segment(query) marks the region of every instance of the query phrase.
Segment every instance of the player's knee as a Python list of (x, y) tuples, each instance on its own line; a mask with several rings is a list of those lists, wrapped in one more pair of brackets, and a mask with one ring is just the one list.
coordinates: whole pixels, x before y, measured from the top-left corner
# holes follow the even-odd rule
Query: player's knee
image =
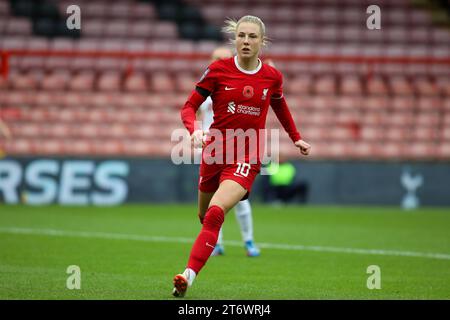
[(205, 215), (200, 212), (198, 214), (199, 219), (201, 224), (203, 224), (204, 217)]
[(203, 226), (208, 229), (216, 231), (219, 231), (224, 221), (224, 211), (220, 206), (214, 205), (208, 209), (208, 210), (203, 220)]

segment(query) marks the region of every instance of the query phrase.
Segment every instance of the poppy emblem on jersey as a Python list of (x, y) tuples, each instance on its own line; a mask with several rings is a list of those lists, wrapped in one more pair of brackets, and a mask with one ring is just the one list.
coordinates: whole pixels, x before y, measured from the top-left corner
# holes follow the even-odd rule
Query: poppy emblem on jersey
[(254, 90), (252, 86), (245, 86), (243, 90), (243, 95), (245, 98), (249, 98), (253, 97), (254, 93)]

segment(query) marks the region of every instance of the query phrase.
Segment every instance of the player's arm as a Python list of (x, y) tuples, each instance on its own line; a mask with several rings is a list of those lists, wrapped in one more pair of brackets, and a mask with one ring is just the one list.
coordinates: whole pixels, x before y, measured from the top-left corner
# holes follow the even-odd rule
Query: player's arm
[(198, 86), (193, 90), (191, 94), (181, 110), (181, 118), (186, 128), (191, 136), (191, 141), (195, 148), (203, 145), (203, 131), (199, 128), (196, 127), (196, 114), (199, 108), (206, 99), (210, 94), (209, 91)]
[(290, 112), (285, 99), (283, 95), (282, 85), (283, 81), (282, 74), (278, 72), (278, 84), (273, 93), (271, 97), (271, 105), (278, 119), (289, 136), (294, 143), (300, 150), (303, 155), (308, 155), (311, 147), (308, 143), (303, 140), (299, 132), (296, 127), (295, 123)]
[(289, 136), (294, 143), (300, 150), (303, 155), (308, 155), (311, 147), (308, 143), (303, 140), (298, 130), (297, 129), (294, 121), (287, 105), (285, 98), (283, 96), (279, 97), (271, 97), (271, 105), (278, 119)]

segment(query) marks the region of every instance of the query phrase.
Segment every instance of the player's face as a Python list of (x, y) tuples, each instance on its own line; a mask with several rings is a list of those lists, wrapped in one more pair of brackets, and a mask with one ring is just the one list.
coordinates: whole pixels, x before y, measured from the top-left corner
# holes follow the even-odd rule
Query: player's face
[(236, 50), (238, 55), (242, 58), (248, 59), (258, 56), (260, 49), (262, 45), (262, 39), (260, 27), (257, 24), (248, 22), (243, 22), (239, 24), (236, 34)]

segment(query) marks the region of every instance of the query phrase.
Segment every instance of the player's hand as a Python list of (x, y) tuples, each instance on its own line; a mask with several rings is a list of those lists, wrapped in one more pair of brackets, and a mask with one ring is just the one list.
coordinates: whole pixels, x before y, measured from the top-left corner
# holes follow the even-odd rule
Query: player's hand
[(191, 146), (196, 149), (198, 149), (202, 148), (205, 144), (205, 132), (202, 130), (196, 130), (192, 133), (191, 138)]
[(294, 143), (300, 150), (303, 155), (308, 155), (310, 151), (311, 147), (311, 145), (306, 142), (302, 140), (299, 140)]

